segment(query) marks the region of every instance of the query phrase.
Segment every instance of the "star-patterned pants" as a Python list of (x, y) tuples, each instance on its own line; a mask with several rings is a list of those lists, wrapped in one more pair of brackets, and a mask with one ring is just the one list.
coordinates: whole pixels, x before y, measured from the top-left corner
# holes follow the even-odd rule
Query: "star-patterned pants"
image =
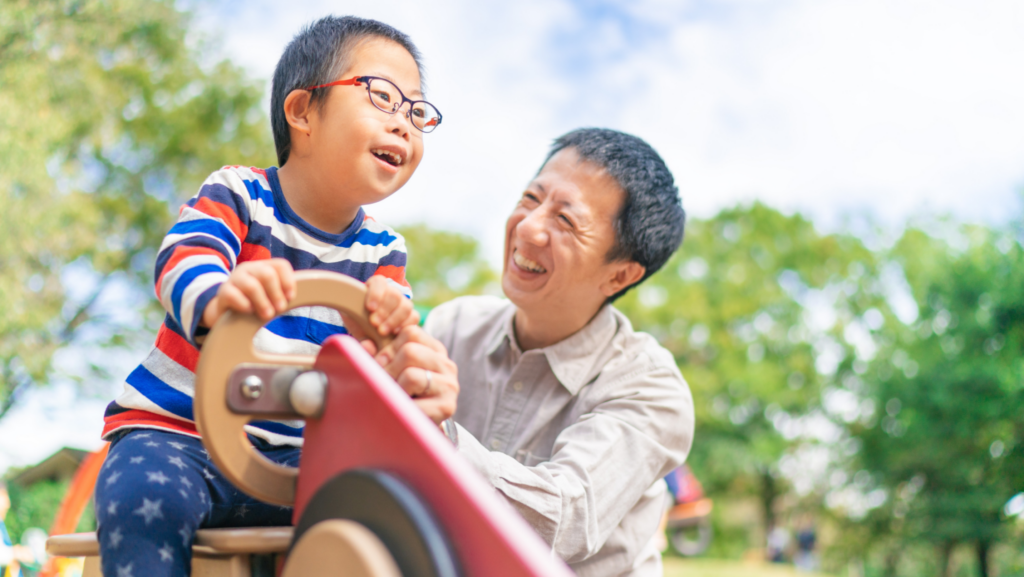
[[(219, 527), (281, 526), (291, 524), (292, 509), (260, 502), (239, 491), (215, 468), (200, 440), (170, 432), (137, 429), (131, 431), (112, 442), (108, 455), (97, 480), (95, 500), (102, 569), (105, 577), (153, 577), (188, 576), (191, 569), (191, 546), (197, 529)], [(301, 449), (291, 446), (275, 446), (251, 436), (253, 443), (265, 456), (278, 463), (297, 467)]]

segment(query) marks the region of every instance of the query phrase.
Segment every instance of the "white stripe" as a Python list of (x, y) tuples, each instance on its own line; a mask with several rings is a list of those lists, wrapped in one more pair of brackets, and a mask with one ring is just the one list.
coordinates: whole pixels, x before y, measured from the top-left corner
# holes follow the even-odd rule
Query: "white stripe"
[(296, 339), (290, 339), (274, 334), (265, 328), (261, 328), (257, 333), (253, 340), (254, 348), (262, 352), (277, 354), (289, 354), (312, 355), (314, 356), (320, 352), (320, 346), (310, 342)]
[(190, 397), (194, 397), (195, 374), (169, 357), (158, 348), (154, 348), (142, 363), (142, 366), (160, 380), (177, 391)]
[(345, 260), (375, 263), (394, 250), (405, 252), (404, 239), (393, 231), (387, 231), (396, 239), (385, 245), (364, 245), (358, 242), (347, 248), (339, 247), (311, 236), (293, 225), (280, 222), (273, 214), (272, 210), (261, 202), (257, 201), (258, 208), (253, 214), (253, 221), (270, 229), (273, 236), (291, 248), (305, 251), (313, 255), (322, 262), (333, 263)]
[(300, 437), (288, 436), (271, 432), (249, 425), (243, 426), (244, 431), (255, 436), (263, 439), (274, 445), (286, 445), (298, 447), (302, 447), (304, 438)]
[(213, 272), (200, 275), (193, 280), (183, 292), (181, 302), (181, 318), (179, 322), (183, 331), (190, 340), (192, 337), (192, 325), (195, 309), (196, 300), (202, 292), (214, 285), (225, 281), (228, 277), (227, 273), (217, 272)]
[(181, 275), (191, 268), (205, 264), (213, 264), (223, 269), (224, 275), (228, 275), (228, 270), (224, 267), (223, 262), (218, 256), (209, 254), (198, 254), (181, 260), (176, 266), (165, 274), (161, 286), (161, 292), (159, 299), (161, 303), (167, 311), (173, 313), (173, 305), (171, 297), (173, 289)]

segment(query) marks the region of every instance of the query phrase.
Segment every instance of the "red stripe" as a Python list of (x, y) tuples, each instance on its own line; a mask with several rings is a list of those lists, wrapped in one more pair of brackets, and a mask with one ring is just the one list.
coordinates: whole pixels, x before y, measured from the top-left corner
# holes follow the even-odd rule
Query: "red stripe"
[(267, 178), (266, 171), (263, 169), (258, 168), (254, 167), (249, 167), (249, 169), (253, 171), (255, 173), (261, 175), (265, 178)]
[(222, 203), (213, 200), (207, 197), (200, 197), (193, 208), (213, 217), (221, 219), (231, 230), (239, 240), (245, 239), (247, 235), (248, 229), (240, 220), (236, 212), (230, 207)]
[(386, 266), (379, 266), (376, 270), (373, 276), (382, 276), (390, 279), (406, 287), (410, 286), (405, 278), (405, 266), (384, 265)]
[(270, 259), (272, 255), (269, 248), (261, 245), (248, 243), (243, 243), (237, 261), (240, 263), (255, 260), (263, 260)]
[(156, 347), (162, 352), (170, 358), (193, 373), (196, 371), (199, 355), (199, 351), (179, 335), (175, 332), (167, 328), (166, 325), (161, 325), (156, 340)]
[(192, 256), (203, 255), (201, 256), (209, 255), (218, 256), (226, 269), (230, 271), (230, 263), (224, 255), (220, 252), (209, 248), (184, 245), (179, 245), (174, 250), (171, 257), (161, 272), (156, 282), (155, 290), (158, 300), (161, 295), (162, 282), (166, 274), (173, 270), (183, 260)]
[(124, 428), (158, 428), (195, 436), (199, 436), (193, 423), (159, 415), (148, 411), (138, 410), (130, 410), (104, 418), (105, 425), (101, 436), (105, 437), (116, 430)]

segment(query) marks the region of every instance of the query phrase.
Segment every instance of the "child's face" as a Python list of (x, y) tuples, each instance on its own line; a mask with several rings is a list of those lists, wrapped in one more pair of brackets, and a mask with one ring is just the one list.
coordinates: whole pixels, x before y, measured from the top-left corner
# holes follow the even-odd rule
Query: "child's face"
[[(345, 201), (357, 203), (361, 206), (383, 200), (404, 185), (414, 172), (423, 156), (423, 134), (413, 126), (407, 115), (409, 104), (405, 104), (396, 114), (389, 114), (376, 108), (370, 100), (365, 86), (333, 86), (324, 106), (310, 116), (312, 165), (323, 171), (321, 178), (330, 180), (333, 188), (344, 192)], [(385, 39), (373, 38), (358, 44), (352, 53), (350, 66), (338, 78), (343, 79), (366, 75), (390, 79), (410, 99), (422, 99), (418, 68), (412, 56), (400, 45)], [(395, 166), (393, 157), (381, 155), (381, 151), (397, 154), (401, 159)]]

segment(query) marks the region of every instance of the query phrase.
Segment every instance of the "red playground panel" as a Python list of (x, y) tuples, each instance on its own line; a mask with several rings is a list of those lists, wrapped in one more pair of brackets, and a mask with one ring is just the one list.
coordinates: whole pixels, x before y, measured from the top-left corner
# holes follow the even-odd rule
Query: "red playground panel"
[(354, 469), (382, 471), (396, 477), (413, 489), (428, 506), (442, 528), (466, 577), (529, 576), (571, 577), (572, 573), (528, 525), (458, 453), (451, 443), (353, 337), (336, 336), (325, 341), (313, 367), (328, 377), (326, 400), (322, 416), (306, 421), (304, 445), (296, 492), (294, 521), (297, 525), (317, 491), (341, 474)]

